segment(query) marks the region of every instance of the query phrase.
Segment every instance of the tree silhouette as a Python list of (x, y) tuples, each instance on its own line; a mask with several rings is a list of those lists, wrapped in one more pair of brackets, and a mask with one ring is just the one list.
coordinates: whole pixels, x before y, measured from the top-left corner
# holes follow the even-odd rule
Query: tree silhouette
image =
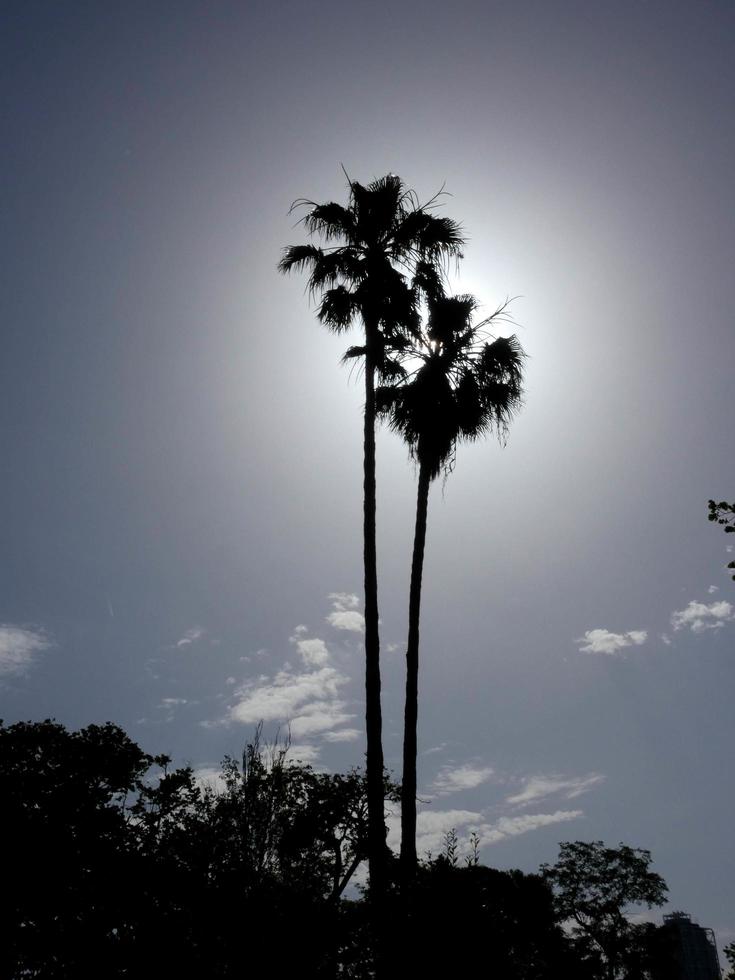
[[(4, 855), (0, 913), (3, 929), (0, 959), (1, 977), (160, 977), (178, 975), (231, 978), (263, 972), (333, 980), (344, 952), (372, 963), (373, 952), (363, 904), (344, 900), (343, 893), (359, 862), (367, 856), (366, 777), (357, 770), (342, 774), (315, 773), (309, 766), (287, 760), (288, 743), (263, 744), (259, 728), (239, 760), (224, 760), (219, 790), (201, 784), (190, 767), (171, 769), (168, 757), (146, 755), (117, 725), (91, 725), (75, 733), (51, 721), (0, 726), (0, 793), (3, 829), (10, 844)], [(396, 799), (397, 788), (387, 783), (385, 795)]]
[(388, 374), (394, 352), (403, 348), (416, 323), (414, 300), (405, 277), (419, 260), (437, 263), (460, 254), (463, 241), (458, 223), (433, 213), (436, 197), (423, 206), (398, 176), (390, 174), (365, 185), (349, 179), (349, 197), (346, 207), (334, 202), (319, 204), (305, 199), (296, 201), (292, 207), (307, 209), (301, 220), (308, 234), (322, 239), (323, 248), (310, 244), (287, 246), (278, 267), (281, 272), (307, 271), (310, 295), (319, 295), (318, 319), (333, 332), (341, 333), (361, 319), (365, 346), (351, 349), (347, 355), (364, 357), (365, 402), (364, 417), (364, 498), (363, 523), (367, 771), (370, 886), (377, 901), (386, 887), (387, 850), (385, 836), (380, 664), (379, 651), (376, 537), (375, 418), (375, 373)]
[(724, 952), (730, 968), (724, 980), (735, 980), (735, 943), (731, 943), (725, 947)]
[(457, 443), (476, 440), (494, 430), (502, 439), (521, 401), (524, 352), (515, 336), (487, 340), (490, 324), (504, 318), (505, 306), (478, 324), (471, 323), (478, 304), (472, 295), (448, 297), (436, 292), (436, 282), (430, 287), (428, 323), (407, 353), (420, 364), (406, 378), (378, 390), (378, 411), (388, 418), (391, 428), (401, 434), (418, 466), (418, 488), (410, 587), (401, 814), (401, 864), (403, 880), (409, 880), (416, 872), (416, 823), (418, 682), (420, 605), (430, 482), (453, 468)]
[(557, 914), (562, 922), (568, 921), (582, 955), (596, 954), (602, 958), (602, 974), (608, 980), (629, 975), (625, 965), (632, 959), (640, 959), (639, 949), (646, 926), (635, 925), (625, 917), (628, 906), (644, 904), (649, 908), (664, 904), (668, 888), (660, 876), (650, 870), (651, 856), (649, 851), (630, 847), (621, 843), (618, 848), (607, 848), (602, 841), (561, 843), (559, 859), (554, 866), (542, 865), (541, 872), (554, 889)]

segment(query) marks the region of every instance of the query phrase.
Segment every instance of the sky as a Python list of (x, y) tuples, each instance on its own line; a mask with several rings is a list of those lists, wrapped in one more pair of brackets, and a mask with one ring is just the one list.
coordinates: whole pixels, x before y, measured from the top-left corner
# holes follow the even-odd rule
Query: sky
[[(708, 498), (735, 500), (732, 457), (735, 260), (735, 8), (729, 0), (574, 0), (337, 2), (9, 2), (3, 5), (0, 47), (2, 261), (0, 668), (0, 716), (7, 722), (52, 717), (73, 728), (110, 719), (144, 747), (212, 774), (225, 754), (237, 756), (262, 718), (268, 738), (290, 725), (293, 755), (332, 771), (361, 765), (364, 759), (361, 564), (361, 387), (338, 362), (353, 338), (331, 336), (317, 323), (301, 278), (277, 275), (282, 248), (306, 240), (289, 208), (295, 198), (346, 201), (346, 172), (363, 183), (393, 171), (425, 201), (444, 186), (443, 213), (461, 222), (469, 242), (451, 288), (475, 294), (487, 313), (507, 298), (528, 359), (525, 403), (503, 448), (491, 441), (460, 448), (454, 473), (432, 488), (423, 592), (419, 741), (419, 849), (438, 851), (445, 830), (480, 834), (483, 862), (530, 871), (555, 860), (561, 840), (601, 840), (649, 849), (677, 907), (715, 930), (721, 943), (735, 940), (735, 880), (732, 875), (735, 589), (727, 571), (729, 537), (707, 522)], [(378, 547), (386, 762), (400, 776), (403, 671), (416, 472), (396, 436), (378, 435)]]

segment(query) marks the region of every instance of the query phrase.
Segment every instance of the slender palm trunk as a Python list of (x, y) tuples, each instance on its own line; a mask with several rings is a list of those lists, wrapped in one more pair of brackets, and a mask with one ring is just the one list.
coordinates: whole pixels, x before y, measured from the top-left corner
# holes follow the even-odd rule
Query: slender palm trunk
[(381, 687), (379, 649), (376, 540), (375, 399), (374, 379), (375, 371), (375, 328), (366, 323), (365, 404), (364, 427), (364, 560), (366, 696), (366, 731), (367, 755), (368, 857), (371, 893), (377, 906), (381, 904), (386, 885), (386, 832), (384, 810), (384, 769), (382, 741)]
[(421, 592), (427, 521), (428, 498), (431, 480), (428, 467), (421, 463), (419, 471), (415, 529), (411, 573), (409, 607), (409, 626), (406, 659), (406, 687), (404, 721), (403, 767), (401, 798), (401, 842), (400, 861), (402, 878), (405, 884), (415, 877), (417, 861), (416, 842), (417, 745), (419, 640)]

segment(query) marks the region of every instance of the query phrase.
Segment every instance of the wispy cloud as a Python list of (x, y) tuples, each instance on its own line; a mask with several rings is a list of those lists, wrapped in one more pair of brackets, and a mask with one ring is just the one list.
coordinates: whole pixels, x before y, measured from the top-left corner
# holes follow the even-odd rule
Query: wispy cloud
[(575, 641), (580, 644), (579, 651), (585, 653), (615, 655), (625, 648), (642, 645), (646, 641), (648, 634), (646, 630), (633, 630), (623, 633), (614, 633), (601, 628), (586, 631), (583, 637)]
[(493, 844), (507, 838), (518, 836), (551, 825), (578, 819), (584, 816), (584, 812), (580, 810), (558, 810), (553, 813), (545, 814), (527, 814), (510, 817), (502, 817), (491, 827), (487, 835), (481, 834), (481, 843)]
[(334, 743), (339, 742), (354, 741), (360, 738), (362, 733), (359, 729), (351, 728), (324, 733), (324, 739), (329, 742)]
[(163, 721), (168, 722), (173, 721), (175, 715), (176, 709), (186, 705), (190, 703), (188, 699), (179, 697), (163, 697), (159, 703), (159, 708), (164, 714)]
[[(460, 836), (464, 834), (468, 835), (474, 831), (478, 832), (488, 826), (485, 816), (481, 812), (455, 809), (449, 810), (424, 810), (417, 813), (416, 841), (418, 853), (423, 854), (429, 851), (436, 853), (440, 851), (447, 831), (456, 830)], [(388, 845), (396, 852), (400, 846), (400, 813), (393, 813), (386, 820), (388, 831)]]
[(359, 610), (359, 599), (354, 593), (332, 593), (327, 597), (332, 600), (333, 608), (325, 620), (335, 629), (359, 633), (363, 633), (365, 624), (363, 615)]
[(8, 624), (0, 624), (0, 676), (23, 675), (31, 668), (38, 654), (48, 649), (52, 644), (46, 633), (41, 629), (16, 626)]
[(443, 766), (432, 784), (432, 789), (439, 795), (445, 795), (456, 792), (475, 788), (487, 781), (493, 776), (494, 770), (490, 767), (468, 763), (459, 766), (449, 765)]
[(719, 587), (714, 585), (710, 585), (707, 590), (709, 594), (713, 594), (719, 591)]
[(193, 627), (185, 632), (181, 638), (176, 642), (175, 646), (178, 648), (183, 648), (195, 644), (204, 636), (205, 632), (201, 627)]
[(524, 778), (521, 790), (505, 798), (507, 803), (518, 806), (525, 806), (554, 795), (559, 795), (566, 799), (572, 799), (576, 798), (602, 783), (606, 777), (599, 773), (591, 773), (581, 776), (565, 776), (557, 774), (537, 775)]
[(686, 628), (695, 633), (699, 633), (709, 630), (723, 628), (726, 622), (733, 620), (735, 616), (732, 605), (724, 600), (719, 600), (708, 605), (702, 602), (690, 601), (684, 609), (674, 612), (671, 617), (672, 628), (676, 631)]
[(359, 606), (359, 598), (355, 593), (338, 592), (328, 593), (327, 598), (331, 600), (335, 608), (342, 609), (357, 609)]
[[(422, 855), (429, 851), (436, 855), (441, 851), (447, 831), (456, 830), (458, 835), (460, 855), (469, 850), (469, 836), (473, 833), (479, 834), (480, 846), (490, 845), (552, 825), (581, 818), (585, 815), (582, 810), (558, 810), (552, 813), (528, 814), (502, 817), (494, 821), (489, 820), (483, 812), (455, 809), (442, 811), (424, 810), (417, 814), (417, 849)], [(397, 850), (400, 842), (400, 815), (394, 814), (388, 818), (388, 842), (392, 849)]]

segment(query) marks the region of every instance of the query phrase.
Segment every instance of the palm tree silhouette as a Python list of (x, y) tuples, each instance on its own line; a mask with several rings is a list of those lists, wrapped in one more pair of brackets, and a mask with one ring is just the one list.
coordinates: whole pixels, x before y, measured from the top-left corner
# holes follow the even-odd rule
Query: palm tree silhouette
[(425, 330), (406, 354), (419, 365), (399, 382), (381, 386), (377, 392), (377, 412), (388, 419), (391, 428), (402, 436), (418, 466), (418, 489), (410, 587), (401, 807), (401, 871), (404, 882), (410, 882), (416, 873), (416, 838), (417, 738), (420, 605), (430, 483), (442, 473), (448, 474), (454, 466), (457, 443), (477, 440), (493, 430), (504, 441), (511, 419), (521, 405), (524, 352), (515, 335), (486, 340), (491, 323), (506, 320), (506, 304), (482, 322), (471, 325), (478, 304), (472, 295), (445, 296), (435, 294), (428, 299), (429, 314)]
[(387, 853), (385, 825), (376, 549), (375, 430), (375, 373), (387, 378), (394, 363), (393, 353), (406, 347), (407, 338), (418, 326), (413, 292), (409, 289), (406, 277), (418, 262), (439, 263), (451, 256), (460, 256), (463, 240), (458, 223), (433, 213), (438, 195), (423, 206), (397, 175), (389, 174), (364, 186), (348, 177), (349, 195), (347, 206), (332, 202), (320, 204), (304, 199), (294, 202), (292, 209), (307, 208), (301, 220), (308, 234), (320, 237), (325, 247), (309, 244), (286, 247), (278, 267), (282, 273), (307, 270), (310, 296), (320, 295), (317, 318), (336, 334), (347, 330), (357, 319), (363, 322), (364, 346), (349, 349), (346, 357), (364, 356), (365, 403), (364, 418), (364, 502), (363, 519), (366, 723), (367, 758), (368, 846), (371, 892), (378, 901), (385, 890)]

